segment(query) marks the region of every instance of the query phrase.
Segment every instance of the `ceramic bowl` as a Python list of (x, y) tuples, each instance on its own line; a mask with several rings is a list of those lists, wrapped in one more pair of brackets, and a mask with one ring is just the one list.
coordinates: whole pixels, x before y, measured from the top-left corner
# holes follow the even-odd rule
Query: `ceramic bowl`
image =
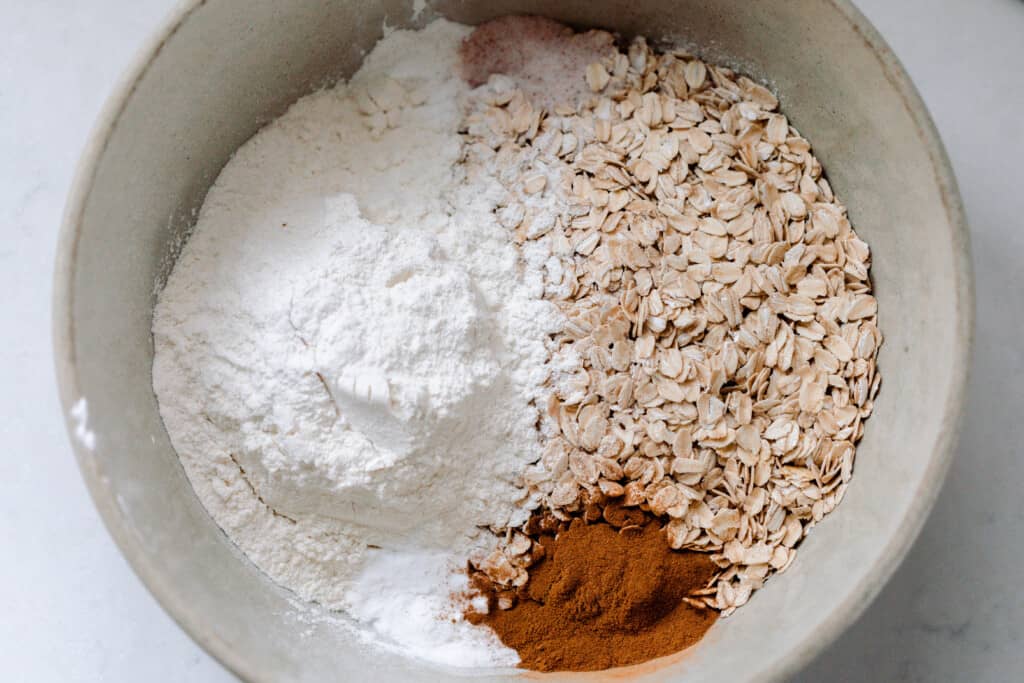
[[(886, 339), (878, 360), (884, 382), (859, 450), (854, 479), (843, 504), (810, 534), (793, 565), (688, 652), (621, 671), (621, 677), (647, 681), (775, 681), (797, 670), (849, 625), (880, 589), (913, 542), (940, 488), (955, 442), (965, 383), (972, 324), (972, 294), (964, 216), (949, 163), (920, 98), (891, 51), (859, 12), (844, 0), (792, 0), (774, 3), (727, 0), (408, 1), (356, 2), (349, 0), (190, 0), (183, 3), (136, 61), (104, 111), (84, 153), (68, 205), (57, 258), (54, 312), (56, 363), (72, 444), (96, 505), (127, 559), (163, 606), (197, 642), (242, 678), (251, 681), (435, 681), (450, 674), (398, 657), (367, 652), (328, 616), (316, 616), (247, 563), (198, 504), (164, 430), (151, 386), (151, 317), (156, 293), (212, 181), (235, 150), (298, 97), (352, 73), (386, 27), (419, 26), (438, 14), (470, 24), (509, 13), (539, 13), (581, 27), (600, 27), (685, 44), (712, 60), (733, 66), (775, 88), (789, 120), (809, 139), (858, 231), (871, 246), (880, 324)], [(513, 670), (473, 673), (493, 682), (525, 675)], [(551, 680), (607, 680), (607, 674), (545, 676)]]

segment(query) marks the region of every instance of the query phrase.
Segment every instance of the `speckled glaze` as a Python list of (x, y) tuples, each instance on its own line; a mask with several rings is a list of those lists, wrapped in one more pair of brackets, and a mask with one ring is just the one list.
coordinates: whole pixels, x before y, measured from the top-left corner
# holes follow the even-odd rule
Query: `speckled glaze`
[[(541, 676), (514, 671), (477, 672), (489, 682), (526, 677), (556, 680), (779, 681), (808, 661), (857, 617), (898, 564), (922, 525), (942, 482), (955, 444), (967, 372), (972, 322), (972, 287), (964, 217), (952, 172), (924, 106), (895, 57), (863, 17), (844, 0), (793, 0), (783, 3), (751, 3), (745, 0), (570, 1), (566, 2), (441, 0), (416, 10), (411, 2), (193, 0), (183, 3), (137, 60), (101, 116), (83, 157), (67, 207), (57, 261), (54, 309), (55, 351), (61, 394), (76, 455), (97, 507), (128, 560), (159, 601), (195, 640), (245, 680), (254, 681), (317, 681), (334, 680), (435, 681), (448, 674), (396, 657), (371, 655), (327, 616), (298, 604), (245, 561), (207, 515), (193, 494), (163, 429), (151, 387), (151, 316), (155, 295), (207, 189), (235, 148), (300, 96), (352, 72), (387, 27), (418, 26), (440, 15), (471, 24), (508, 13), (538, 13), (579, 26), (596, 26), (685, 44), (712, 60), (732, 65), (776, 88), (784, 111), (811, 143), (859, 232), (872, 245), (880, 324), (887, 340), (878, 359), (884, 382), (858, 454), (855, 477), (843, 504), (811, 533), (790, 571), (774, 579), (740, 611), (719, 623), (689, 652), (616, 672)], [(87, 448), (71, 408), (84, 397), (95, 448)]]

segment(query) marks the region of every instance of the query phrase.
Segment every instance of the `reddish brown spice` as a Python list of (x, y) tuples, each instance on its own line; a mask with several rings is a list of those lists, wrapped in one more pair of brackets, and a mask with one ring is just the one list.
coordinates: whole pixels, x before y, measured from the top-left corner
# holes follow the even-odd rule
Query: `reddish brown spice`
[(696, 643), (717, 619), (717, 611), (692, 606), (683, 599), (706, 587), (718, 569), (706, 554), (671, 550), (657, 521), (619, 529), (605, 522), (590, 524), (578, 518), (556, 535), (541, 534), (538, 539), (544, 548), (544, 558), (530, 570), (529, 582), (519, 591), (512, 609), (498, 608), (499, 593), (489, 589), (481, 574), (474, 577), (477, 586), (489, 596), (490, 608), (487, 614), (467, 614), (469, 621), (490, 626), (505, 644), (519, 652), (522, 667), (542, 671), (587, 671), (630, 665), (678, 652)]
[(574, 103), (579, 96), (589, 92), (584, 75), (588, 64), (601, 60), (613, 52), (612, 34), (601, 31), (575, 33), (571, 28), (549, 19), (537, 16), (507, 16), (481, 24), (460, 45), (460, 75), (472, 86), (482, 85), (492, 74), (502, 74), (514, 79), (517, 85), (534, 104), (551, 106), (557, 101)]

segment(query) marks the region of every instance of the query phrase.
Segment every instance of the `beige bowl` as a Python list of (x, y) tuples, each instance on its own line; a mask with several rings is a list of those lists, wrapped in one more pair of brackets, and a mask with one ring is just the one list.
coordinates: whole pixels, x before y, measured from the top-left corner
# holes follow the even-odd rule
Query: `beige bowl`
[[(440, 0), (417, 13), (409, 1), (361, 3), (343, 0), (189, 0), (141, 55), (103, 113), (81, 163), (67, 211), (57, 260), (55, 310), (56, 360), (64, 407), (83, 474), (106, 524), (136, 571), (166, 609), (196, 641), (241, 677), (252, 681), (438, 680), (443, 674), (400, 658), (369, 654), (329, 620), (316, 620), (244, 560), (202, 509), (185, 478), (161, 422), (151, 387), (151, 314), (157, 289), (209, 186), (233, 151), (298, 97), (353, 71), (387, 26), (418, 26), (438, 13), (470, 24), (507, 13), (541, 13), (570, 23), (681, 41), (713, 60), (731, 64), (775, 87), (792, 122), (809, 138), (861, 235), (871, 244), (884, 345), (879, 362), (885, 380), (858, 456), (855, 477), (843, 504), (810, 534), (791, 570), (773, 580), (734, 616), (719, 622), (700, 645), (683, 654), (621, 671), (640, 680), (734, 681), (777, 680), (801, 667), (856, 618), (900, 561), (925, 520), (947, 469), (961, 411), (972, 325), (972, 297), (966, 229), (953, 176), (930, 119), (902, 67), (868, 22), (844, 0), (795, 0), (773, 3), (744, 0), (522, 1)], [(495, 681), (524, 674), (506, 671), (482, 673)], [(596, 680), (600, 675), (575, 675), (573, 680)]]

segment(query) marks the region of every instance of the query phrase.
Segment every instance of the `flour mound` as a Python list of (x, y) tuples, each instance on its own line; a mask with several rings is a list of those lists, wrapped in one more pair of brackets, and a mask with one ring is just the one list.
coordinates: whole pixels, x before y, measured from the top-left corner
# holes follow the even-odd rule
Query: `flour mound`
[[(394, 31), (381, 41), (349, 83), (305, 97), (239, 149), (217, 179), (155, 308), (153, 384), (169, 435), (200, 501), (237, 546), (272, 579), (309, 601), (347, 611), (385, 640), (407, 637), (401, 605), (434, 605), (469, 552), (494, 541), (482, 528), (520, 524), (534, 504), (517, 484), (525, 466), (539, 458), (538, 407), (549, 372), (547, 343), (564, 321), (554, 305), (542, 299), (544, 253), (524, 263), (495, 214), (504, 191), (489, 170), (467, 167), (458, 130), (467, 85), (456, 75), (457, 51), (469, 28), (438, 20), (420, 32)], [(430, 635), (410, 644), (407, 654), (467, 665), (515, 663), (515, 655), (482, 629), (461, 628), (421, 609), (417, 629)], [(391, 604), (364, 595), (378, 570), (414, 572)], [(413, 557), (428, 557), (430, 568), (417, 574)]]

